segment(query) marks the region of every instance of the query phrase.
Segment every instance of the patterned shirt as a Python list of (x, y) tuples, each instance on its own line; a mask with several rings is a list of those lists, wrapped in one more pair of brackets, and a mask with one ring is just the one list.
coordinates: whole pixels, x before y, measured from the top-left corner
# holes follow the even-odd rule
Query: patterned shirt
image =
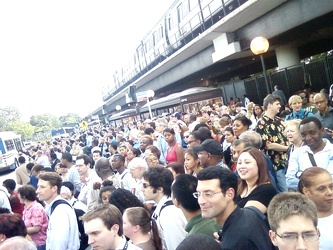
[(277, 143), (281, 145), (287, 146), (287, 140), (283, 133), (285, 128), (282, 123), (280, 118), (276, 116), (272, 119), (268, 117), (265, 113), (258, 122), (256, 130), (262, 137), (263, 144), (262, 148), (265, 154), (269, 157), (272, 162), (275, 171), (286, 168), (286, 163), (287, 157), (286, 152), (281, 152), (267, 149), (266, 146), (269, 143)]

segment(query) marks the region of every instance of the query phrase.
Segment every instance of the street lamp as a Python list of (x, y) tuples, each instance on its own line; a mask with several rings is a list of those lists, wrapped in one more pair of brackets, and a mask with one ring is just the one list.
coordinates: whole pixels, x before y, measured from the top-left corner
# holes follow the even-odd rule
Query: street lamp
[(267, 39), (263, 37), (256, 37), (251, 41), (250, 48), (253, 54), (254, 53), (256, 55), (260, 55), (263, 71), (266, 87), (267, 94), (271, 93), (270, 92), (267, 75), (263, 54), (267, 52), (269, 48), (269, 43)]
[(152, 113), (149, 99), (153, 97), (154, 97), (155, 93), (153, 90), (148, 90), (146, 91), (147, 99), (147, 104), (149, 111), (151, 121), (153, 117)]
[(117, 111), (120, 111), (121, 110), (121, 106), (120, 105), (116, 105), (116, 107), (115, 107)]

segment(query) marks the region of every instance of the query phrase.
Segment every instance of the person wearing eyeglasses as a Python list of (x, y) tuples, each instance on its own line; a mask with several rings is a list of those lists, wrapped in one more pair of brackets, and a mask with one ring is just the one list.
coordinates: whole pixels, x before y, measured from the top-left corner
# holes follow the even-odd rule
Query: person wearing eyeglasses
[(318, 112), (314, 114), (314, 117), (318, 118), (319, 120), (322, 124), (325, 129), (323, 136), (323, 137), (327, 139), (332, 143), (333, 143), (333, 137), (332, 139), (333, 133), (333, 108), (328, 105), (328, 101), (324, 93), (316, 93), (314, 97), (314, 104), (317, 108)]
[(167, 169), (161, 166), (157, 166), (149, 169), (149, 170), (143, 173), (142, 191), (146, 200), (152, 200), (156, 202), (156, 207), (151, 217), (156, 221), (160, 234), (162, 241), (163, 249), (175, 249), (182, 241), (186, 237), (186, 233), (185, 228), (187, 221), (184, 215), (181, 210), (174, 205), (171, 198), (171, 186), (174, 179), (172, 173)]
[(317, 216), (316, 207), (313, 201), (304, 195), (296, 192), (285, 192), (277, 195), (273, 198), (268, 207), (268, 219), (270, 227), (269, 235), (272, 242), (279, 250), (300, 249), (315, 250), (319, 250), (319, 241), (320, 233), (317, 227), (318, 221)]
[(327, 170), (316, 167), (306, 169), (300, 176), (300, 181), (298, 187), (298, 191), (304, 194), (310, 198), (315, 204), (317, 209), (318, 223), (318, 227), (321, 233), (319, 247), (322, 250), (326, 250), (333, 249), (333, 242), (332, 231), (331, 231), (333, 223), (333, 181), (332, 177)]
[(218, 167), (211, 167), (201, 170), (198, 174), (198, 183), (196, 191), (193, 195), (197, 197), (201, 210), (201, 214), (203, 218), (214, 218), (221, 228), (218, 235), (215, 234), (219, 241), (222, 249), (263, 249), (267, 250), (271, 249), (275, 249), (269, 237), (268, 233), (269, 229), (262, 212), (253, 207), (249, 207), (241, 208), (237, 206), (236, 201), (238, 186), (238, 178), (230, 169)]

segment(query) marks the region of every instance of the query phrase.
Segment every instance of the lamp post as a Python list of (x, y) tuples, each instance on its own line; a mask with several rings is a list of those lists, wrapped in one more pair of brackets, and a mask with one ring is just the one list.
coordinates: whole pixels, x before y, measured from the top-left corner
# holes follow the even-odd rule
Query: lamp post
[(267, 75), (263, 54), (267, 52), (269, 48), (269, 43), (267, 39), (263, 37), (256, 37), (251, 41), (250, 48), (253, 54), (254, 53), (256, 55), (260, 55), (263, 71), (266, 87), (267, 94), (271, 93), (270, 92)]
[(150, 118), (151, 120), (153, 117), (150, 104), (149, 98), (150, 98), (154, 97), (155, 93), (153, 90), (147, 90), (146, 94), (147, 96), (147, 105), (149, 110)]
[(120, 105), (116, 105), (116, 107), (115, 107), (117, 111), (120, 111), (121, 110), (121, 106)]

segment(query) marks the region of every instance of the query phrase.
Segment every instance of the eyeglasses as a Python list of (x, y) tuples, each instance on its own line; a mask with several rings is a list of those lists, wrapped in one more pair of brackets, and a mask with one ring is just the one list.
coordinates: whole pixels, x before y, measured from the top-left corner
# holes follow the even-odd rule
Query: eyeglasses
[(152, 186), (146, 183), (144, 183), (143, 182), (142, 187), (145, 189), (150, 186)]
[(207, 155), (208, 156), (212, 154), (205, 152), (198, 152), (198, 156), (201, 155)]
[(191, 195), (195, 196), (193, 197), (197, 199), (201, 196), (206, 199), (210, 199), (211, 198), (216, 194), (223, 192), (221, 191), (216, 192), (210, 191), (206, 191), (204, 192), (195, 192)]
[(302, 100), (303, 99), (306, 99), (308, 97), (304, 96), (300, 96)]
[(318, 240), (320, 236), (320, 232), (318, 230), (314, 232), (306, 232), (302, 233), (299, 235), (298, 233), (285, 233), (281, 235), (275, 232), (276, 235), (282, 239), (282, 241), (286, 242), (287, 243), (296, 243), (300, 235), (302, 237), (304, 241), (309, 242), (313, 242)]
[(326, 100), (322, 100), (320, 101), (314, 102), (314, 105), (324, 104), (323, 103), (327, 100), (325, 99)]

